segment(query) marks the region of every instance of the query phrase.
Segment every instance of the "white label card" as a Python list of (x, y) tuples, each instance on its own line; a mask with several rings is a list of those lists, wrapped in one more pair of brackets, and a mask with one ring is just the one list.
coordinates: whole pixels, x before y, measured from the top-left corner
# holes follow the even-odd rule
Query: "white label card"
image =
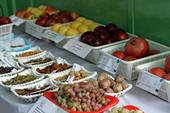
[(99, 62), (98, 67), (102, 68), (102, 69), (111, 73), (114, 74), (117, 72), (117, 69), (119, 65), (120, 61), (119, 59), (115, 57), (108, 54), (102, 52), (100, 58), (99, 57)]
[(137, 81), (136, 86), (141, 88), (153, 94), (158, 95), (159, 93), (160, 88), (161, 86), (164, 82), (164, 80), (162, 78), (155, 75), (153, 75), (147, 71), (143, 71), (139, 73), (139, 77)]
[(39, 99), (34, 105), (28, 113), (69, 113), (65, 111), (51, 102), (46, 98), (43, 96), (39, 98)]
[(49, 30), (46, 30), (43, 35), (43, 37), (50, 40), (56, 42), (54, 43), (58, 43), (61, 42), (64, 38), (65, 40), (65, 37), (58, 34), (53, 31)]
[(42, 28), (34, 23), (30, 22), (26, 22), (26, 33), (27, 33), (37, 38), (41, 39), (44, 31)]
[(11, 16), (10, 17), (10, 18), (14, 24), (14, 25), (18, 26), (24, 23), (26, 21), (14, 15)]
[(77, 40), (69, 40), (71, 41), (67, 41), (69, 42), (65, 44), (63, 48), (73, 53), (82, 58), (85, 58), (90, 52), (93, 48), (92, 47)]

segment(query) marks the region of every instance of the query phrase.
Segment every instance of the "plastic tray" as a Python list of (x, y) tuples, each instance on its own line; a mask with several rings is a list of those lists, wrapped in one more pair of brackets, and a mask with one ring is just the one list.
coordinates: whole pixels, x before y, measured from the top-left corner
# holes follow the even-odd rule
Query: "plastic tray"
[(8, 34), (12, 33), (13, 25), (13, 23), (9, 23), (11, 24), (1, 25), (0, 26), (0, 36), (4, 35), (8, 35)]
[(113, 43), (100, 46), (95, 47), (91, 46), (93, 48), (91, 52), (87, 55), (86, 59), (91, 62), (97, 64), (100, 56), (100, 53), (101, 49), (106, 48), (108, 47), (117, 45), (123, 43), (127, 41), (132, 37), (136, 35), (130, 34), (128, 32), (129, 37), (130, 38), (125, 40), (114, 42)]
[(107, 98), (111, 100), (111, 101), (108, 105), (104, 106), (100, 109), (96, 111), (90, 112), (84, 112), (72, 111), (64, 108), (59, 105), (55, 102), (53, 98), (54, 98), (54, 93), (52, 92), (46, 92), (42, 95), (45, 97), (59, 107), (67, 112), (72, 113), (102, 113), (112, 107), (116, 105), (119, 101), (117, 97), (114, 97), (106, 95), (105, 98)]
[(137, 107), (132, 105), (127, 105), (122, 108), (125, 108), (129, 110), (141, 110)]
[(44, 34), (45, 30), (48, 30), (52, 27), (43, 27), (39, 25), (35, 24), (35, 22), (27, 21), (26, 20), (25, 28), (25, 32), (39, 39), (41, 39), (43, 36), (43, 32)]
[[(154, 67), (163, 67), (164, 65), (165, 59), (161, 59), (156, 61), (155, 61), (140, 65), (135, 68), (135, 69), (138, 73), (140, 78), (140, 72), (149, 70), (150, 69)], [(166, 80), (164, 80), (164, 81), (160, 88), (159, 93), (159, 94), (155, 96), (157, 96), (169, 102), (170, 102), (170, 81)], [(149, 74), (151, 76), (156, 76), (150, 73), (146, 73)]]
[[(161, 53), (150, 56), (149, 56), (142, 58), (132, 61), (128, 61), (120, 60), (120, 63), (118, 68), (117, 73), (120, 74), (124, 75), (128, 80), (133, 80), (137, 79), (138, 75), (139, 74), (135, 73), (135, 67), (141, 64), (156, 60), (157, 60), (166, 56), (170, 54), (170, 48), (161, 44), (147, 39), (147, 40), (149, 43), (151, 49), (156, 49), (160, 51)], [(103, 53), (111, 56), (112, 52), (118, 50), (124, 50), (124, 47), (127, 41), (126, 41), (122, 43), (114, 46), (111, 46), (107, 48), (102, 49), (100, 54), (104, 54)]]

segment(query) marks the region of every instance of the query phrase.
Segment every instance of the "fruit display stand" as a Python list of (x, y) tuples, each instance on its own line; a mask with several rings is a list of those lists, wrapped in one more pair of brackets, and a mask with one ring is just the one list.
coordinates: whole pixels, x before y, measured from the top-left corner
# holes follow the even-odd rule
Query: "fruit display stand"
[[(128, 61), (120, 60), (120, 62), (118, 68), (117, 73), (125, 75), (126, 79), (130, 80), (134, 80), (137, 79), (138, 76), (134, 69), (135, 69), (135, 67), (141, 64), (146, 63), (150, 61), (159, 60), (157, 59), (163, 58), (168, 55), (170, 54), (170, 48), (159, 43), (152, 41), (148, 39), (147, 40), (150, 46), (150, 49), (157, 49), (161, 52), (160, 53), (153, 55), (144, 57), (144, 58), (137, 59), (133, 61)], [(109, 56), (112, 58), (114, 57), (111, 57), (113, 55), (111, 55), (113, 51), (119, 50), (123, 51), (124, 49), (124, 45), (125, 47), (126, 42), (123, 42), (123, 43), (113, 46), (112, 46), (102, 49), (102, 51), (99, 56), (101, 56), (99, 60), (98, 66), (99, 64), (100, 66), (100, 60), (101, 60), (103, 56)]]
[[(132, 105), (138, 106), (142, 110), (147, 113), (148, 112), (155, 113), (153, 112), (164, 113), (168, 113), (170, 105), (166, 102), (154, 96), (149, 93), (142, 90), (136, 87), (133, 88), (133, 89), (128, 92), (124, 95), (120, 97), (119, 98), (120, 102), (119, 103), (120, 106), (129, 105), (129, 104)], [(76, 63), (80, 64), (84, 66), (89, 70), (94, 71), (94, 70), (100, 73), (101, 72), (103, 72), (104, 71), (96, 67), (96, 65), (90, 63), (72, 54), (67, 51), (57, 47), (52, 44), (48, 42), (39, 40), (35, 38), (32, 38), (24, 33), (24, 34), (22, 33), (25, 38), (29, 38), (33, 44), (34, 45), (40, 46), (42, 48), (52, 52), (53, 54), (54, 52), (54, 56), (59, 57), (59, 56), (65, 58), (65, 59), (70, 61), (70, 63)], [(0, 103), (0, 109), (2, 109), (3, 113), (11, 113), (9, 112), (18, 113), (28, 113), (28, 112), (34, 104), (35, 103), (26, 103), (22, 100), (18, 98), (12, 94), (7, 90), (0, 86), (0, 91), (1, 89), (0, 96), (1, 105)], [(164, 107), (167, 106), (167, 109)], [(153, 102), (154, 100), (154, 104)], [(148, 105), (149, 103), (149, 107)], [(160, 104), (157, 104), (158, 103)]]
[[(139, 75), (139, 77), (137, 81), (136, 86), (153, 94), (169, 102), (170, 102), (170, 81), (168, 80), (166, 80), (162, 78), (148, 72), (148, 70), (154, 67), (164, 67), (164, 63), (165, 59), (161, 59), (156, 61), (155, 61), (140, 65), (135, 68), (136, 72), (137, 71)], [(148, 88), (149, 87), (151, 88)], [(155, 91), (156, 90), (158, 91)]]

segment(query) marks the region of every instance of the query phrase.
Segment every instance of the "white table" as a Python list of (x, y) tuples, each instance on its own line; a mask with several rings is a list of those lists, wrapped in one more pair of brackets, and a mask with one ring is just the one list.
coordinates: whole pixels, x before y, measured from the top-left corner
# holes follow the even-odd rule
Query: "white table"
[[(170, 104), (167, 102), (163, 100), (162, 100), (157, 97), (138, 88), (134, 87), (133, 89), (122, 97), (121, 96), (119, 104), (120, 106), (125, 105), (129, 105), (129, 104), (137, 106), (142, 109), (145, 113), (170, 113)], [(10, 91), (1, 87), (0, 88), (0, 113), (27, 113), (32, 106), (34, 104), (27, 103), (13, 95)], [(87, 69), (99, 72), (99, 73), (103, 71), (95, 66), (95, 65), (88, 62), (66, 51), (60, 48), (58, 48), (53, 44), (49, 42), (36, 39), (32, 38), (34, 44), (40, 46), (41, 48), (52, 52), (55, 56), (59, 56), (64, 58), (72, 63), (77, 63), (82, 65), (86, 67)]]

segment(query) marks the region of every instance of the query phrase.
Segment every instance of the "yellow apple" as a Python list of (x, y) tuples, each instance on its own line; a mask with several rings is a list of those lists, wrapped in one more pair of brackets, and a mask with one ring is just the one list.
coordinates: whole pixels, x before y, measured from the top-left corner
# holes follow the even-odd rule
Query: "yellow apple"
[(75, 29), (76, 29), (83, 23), (81, 23), (77, 21), (76, 21), (72, 23), (71, 22), (71, 27)]
[(89, 26), (90, 30), (94, 30), (98, 25), (97, 23), (93, 23), (93, 24)]
[(77, 21), (82, 23), (82, 22), (86, 20), (84, 17), (79, 17), (75, 20)]
[(38, 17), (43, 14), (43, 10), (42, 12), (41, 10), (37, 8), (33, 8), (31, 11), (32, 14), (36, 17)]
[(82, 23), (88, 26), (92, 25), (94, 22), (91, 20), (86, 20)]
[(65, 25), (63, 26), (62, 26), (59, 28), (58, 33), (62, 35), (66, 35), (65, 34), (70, 28), (70, 27)]
[(58, 32), (59, 28), (63, 25), (60, 23), (56, 23), (58, 24), (55, 24), (52, 28), (53, 31)]
[(91, 30), (87, 27), (89, 26), (84, 25), (80, 25), (78, 29), (79, 31), (79, 32), (83, 33), (88, 31)]
[(72, 28), (70, 29), (66, 32), (67, 37), (68, 36), (72, 36), (77, 35), (79, 34), (78, 30)]
[(27, 12), (31, 12), (33, 8), (34, 7), (28, 7), (26, 11)]
[(48, 6), (42, 5), (41, 4), (38, 8), (42, 11), (44, 12), (47, 7)]

